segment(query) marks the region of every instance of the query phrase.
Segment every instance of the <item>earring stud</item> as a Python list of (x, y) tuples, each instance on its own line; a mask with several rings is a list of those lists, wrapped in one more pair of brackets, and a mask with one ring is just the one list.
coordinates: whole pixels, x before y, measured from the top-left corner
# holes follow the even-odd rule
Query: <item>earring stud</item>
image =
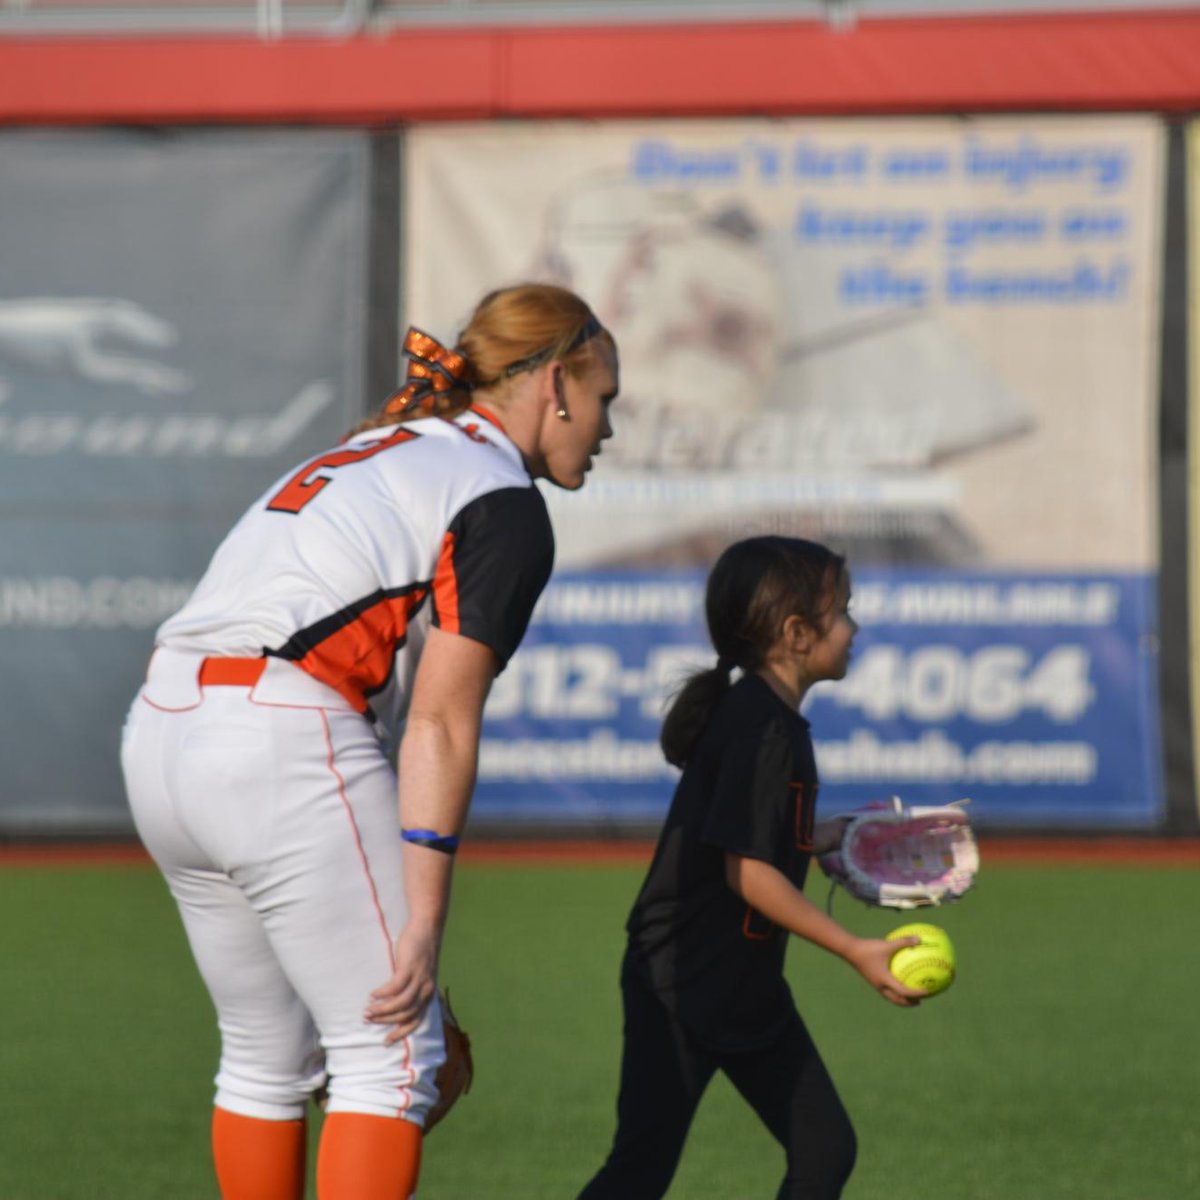
[(559, 419), (564, 420), (568, 418), (568, 413), (565, 407), (558, 407), (556, 414)]

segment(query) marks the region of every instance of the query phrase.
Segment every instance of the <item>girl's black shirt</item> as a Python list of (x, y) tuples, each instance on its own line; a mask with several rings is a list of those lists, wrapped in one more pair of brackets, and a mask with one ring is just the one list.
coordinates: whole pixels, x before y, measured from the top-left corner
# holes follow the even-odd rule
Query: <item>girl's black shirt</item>
[(716, 1050), (753, 1049), (773, 1039), (796, 1015), (783, 972), (788, 933), (752, 908), (725, 882), (726, 852), (770, 863), (802, 890), (811, 856), (818, 779), (808, 723), (755, 674), (747, 674), (731, 686), (706, 725), (679, 780), (649, 871), (627, 922), (632, 962), (684, 1026)]

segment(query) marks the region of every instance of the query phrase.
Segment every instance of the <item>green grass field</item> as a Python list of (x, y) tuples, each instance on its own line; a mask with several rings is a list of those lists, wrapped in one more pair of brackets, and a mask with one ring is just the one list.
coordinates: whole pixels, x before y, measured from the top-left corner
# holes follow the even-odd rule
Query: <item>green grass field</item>
[[(936, 915), (959, 946), (960, 976), (952, 991), (913, 1010), (896, 1010), (879, 999), (843, 964), (799, 943), (789, 953), (792, 988), (854, 1116), (862, 1149), (847, 1200), (1175, 1200), (1200, 1194), (1200, 1037), (1196, 1024), (1200, 978), (1195, 929), (1200, 900), (1200, 869), (986, 866), (979, 887), (962, 903)], [(210, 1010), (164, 887), (149, 868), (57, 868), (1, 867), (3, 982), (0, 986), (0, 1196), (7, 1200), (197, 1200), (216, 1196), (207, 1155), (207, 1126), (216, 1048)], [(624, 866), (486, 866), (461, 864), (442, 974), (476, 1048), (477, 1083), (456, 1112), (428, 1141), (421, 1196), (436, 1200), (570, 1200), (608, 1148), (618, 1062), (621, 925), (641, 871)], [(771, 1198), (781, 1173), (781, 1154), (728, 1086), (718, 1079), (701, 1108), (670, 1200)], [(860, 933), (882, 934), (901, 920), (838, 897), (835, 915)], [(818, 878), (811, 895), (823, 904), (826, 891)]]

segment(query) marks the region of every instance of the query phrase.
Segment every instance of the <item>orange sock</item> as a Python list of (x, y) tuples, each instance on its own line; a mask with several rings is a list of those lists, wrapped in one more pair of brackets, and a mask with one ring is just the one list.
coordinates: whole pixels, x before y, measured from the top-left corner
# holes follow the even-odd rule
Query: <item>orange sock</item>
[(213, 1112), (212, 1131), (213, 1157), (222, 1200), (304, 1200), (306, 1169), (306, 1127), (303, 1119), (278, 1121), (247, 1117), (216, 1107)]
[(423, 1132), (419, 1126), (406, 1120), (365, 1114), (337, 1112), (326, 1116), (322, 1130), (317, 1165), (317, 1193), (319, 1200), (407, 1200), (415, 1193), (420, 1164)]

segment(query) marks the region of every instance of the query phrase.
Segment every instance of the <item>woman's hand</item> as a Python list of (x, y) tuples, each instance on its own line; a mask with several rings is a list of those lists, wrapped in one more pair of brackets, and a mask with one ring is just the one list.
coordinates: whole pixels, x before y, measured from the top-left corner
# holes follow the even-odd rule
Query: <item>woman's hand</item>
[(844, 953), (844, 957), (876, 991), (893, 1004), (906, 1007), (915, 1006), (929, 994), (924, 991), (907, 987), (892, 975), (890, 969), (890, 959), (900, 947), (920, 945), (920, 937), (910, 936), (896, 939), (855, 939)]
[[(498, 663), (492, 650), (483, 643), (431, 627), (416, 675), (398, 765), (400, 829), (429, 830), (446, 837), (457, 837), (464, 824), (474, 784), (483, 706)], [(408, 918), (396, 941), (392, 976), (371, 994), (365, 1017), (369, 1022), (392, 1025), (385, 1042), (393, 1044), (413, 1030), (436, 992), (440, 945), (447, 918), (454, 856), (417, 842), (405, 841), (402, 846), (402, 866)]]
[(393, 975), (373, 992), (364, 1017), (374, 1024), (388, 1024), (394, 1027), (386, 1036), (385, 1043), (391, 1045), (413, 1031), (436, 992), (439, 949), (438, 938), (431, 932), (417, 928), (410, 922), (398, 937), (395, 946), (395, 961)]

